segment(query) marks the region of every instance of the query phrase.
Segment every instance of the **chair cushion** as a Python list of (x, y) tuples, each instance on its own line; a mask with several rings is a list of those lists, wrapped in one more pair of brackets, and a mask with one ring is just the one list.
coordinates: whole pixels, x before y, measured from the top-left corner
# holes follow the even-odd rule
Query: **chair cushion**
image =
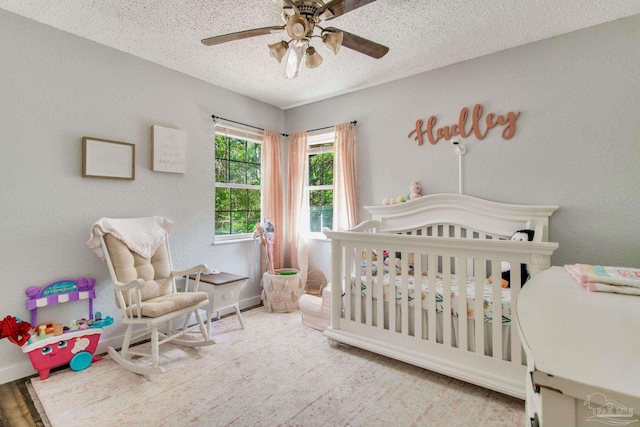
[[(106, 234), (104, 238), (115, 273), (118, 281), (124, 283), (128, 283), (136, 279), (141, 278), (145, 281), (145, 285), (141, 291), (141, 297), (143, 301), (169, 294), (173, 291), (173, 281), (170, 275), (171, 271), (171, 266), (168, 252), (166, 244), (162, 244), (156, 251), (152, 257), (147, 259), (130, 250), (124, 243), (110, 234)], [(129, 305), (129, 300), (125, 302)]]
[[(208, 299), (208, 293), (200, 291), (198, 292), (179, 292), (153, 298), (145, 300), (141, 305), (142, 315), (146, 317), (158, 317), (168, 313), (176, 311), (186, 307), (192, 306)], [(137, 312), (137, 303), (127, 307), (127, 314), (136, 316)]]

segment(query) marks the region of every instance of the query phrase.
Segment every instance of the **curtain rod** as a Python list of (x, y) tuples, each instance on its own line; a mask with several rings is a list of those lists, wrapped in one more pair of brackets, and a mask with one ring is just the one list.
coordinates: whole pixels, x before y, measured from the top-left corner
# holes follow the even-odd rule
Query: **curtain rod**
[[(215, 124), (217, 118), (218, 119), (232, 123), (237, 124), (255, 129), (259, 130), (264, 131), (265, 129), (251, 125), (245, 123), (239, 122), (221, 117), (219, 116), (213, 115), (211, 116)], [(288, 134), (281, 133), (282, 136), (288, 137)]]
[[(265, 129), (251, 125), (235, 121), (218, 116), (214, 115), (211, 116), (215, 124), (216, 119), (218, 119), (232, 123), (237, 124), (259, 130), (264, 131)], [(328, 129), (335, 127), (336, 126), (325, 126), (327, 127), (316, 128), (316, 129), (308, 130), (305, 132), (311, 132)], [(287, 137), (289, 136), (289, 134), (281, 133), (282, 136)], [(356, 122), (355, 120), (350, 122), (351, 124), (356, 125), (357, 121)]]
[[(335, 126), (335, 125), (333, 126), (328, 126), (314, 129), (310, 130), (305, 131), (307, 132), (311, 132), (328, 129), (336, 127)], [(356, 122), (355, 120), (350, 122), (351, 124), (355, 125), (357, 124), (357, 120)]]

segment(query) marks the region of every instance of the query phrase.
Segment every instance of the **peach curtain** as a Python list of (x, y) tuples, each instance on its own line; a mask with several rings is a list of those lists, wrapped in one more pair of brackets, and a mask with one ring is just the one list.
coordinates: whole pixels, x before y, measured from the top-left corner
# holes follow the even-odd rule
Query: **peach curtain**
[(307, 243), (305, 238), (301, 235), (300, 230), (305, 230), (309, 228), (306, 226), (307, 216), (303, 214), (306, 212), (305, 182), (306, 170), (308, 161), (307, 156), (307, 132), (301, 132), (291, 135), (289, 147), (289, 181), (288, 200), (289, 206), (288, 211), (288, 224), (287, 229), (289, 241), (289, 245), (292, 267), (300, 270), (305, 281), (308, 268), (308, 262)]
[(269, 218), (275, 226), (273, 252), (273, 264), (276, 269), (283, 267), (284, 251), (284, 230), (285, 228), (283, 210), (284, 206), (283, 201), (283, 190), (281, 162), (281, 135), (275, 131), (265, 130), (263, 136), (261, 160), (262, 164), (261, 180), (262, 188), (262, 205), (261, 209), (263, 218)]
[(349, 229), (357, 225), (356, 197), (356, 148), (355, 125), (352, 123), (345, 123), (336, 126), (335, 140), (334, 144), (333, 209), (333, 226), (334, 230), (344, 230)]

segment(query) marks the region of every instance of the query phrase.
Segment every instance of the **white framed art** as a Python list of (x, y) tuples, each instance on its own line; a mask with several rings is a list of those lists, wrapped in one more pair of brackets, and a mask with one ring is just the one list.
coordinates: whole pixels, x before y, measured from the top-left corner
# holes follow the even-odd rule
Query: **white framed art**
[(82, 177), (94, 177), (109, 178), (131, 180), (135, 180), (135, 144), (100, 139), (88, 137), (82, 137), (82, 144), (83, 154)]
[(152, 125), (152, 171), (176, 173), (186, 173), (186, 150), (187, 136), (186, 132), (176, 129), (168, 128), (156, 125)]

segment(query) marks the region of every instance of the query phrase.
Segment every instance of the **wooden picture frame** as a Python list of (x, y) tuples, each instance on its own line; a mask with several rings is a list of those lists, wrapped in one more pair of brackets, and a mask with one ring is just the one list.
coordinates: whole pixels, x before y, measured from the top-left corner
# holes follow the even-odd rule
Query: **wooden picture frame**
[(87, 177), (110, 178), (114, 179), (135, 180), (135, 144), (94, 138), (86, 136), (82, 138), (83, 161), (82, 168), (82, 176)]
[(187, 133), (178, 129), (168, 128), (156, 125), (153, 125), (151, 130), (152, 134), (152, 170), (158, 172), (165, 172), (182, 174), (186, 173), (187, 153)]

